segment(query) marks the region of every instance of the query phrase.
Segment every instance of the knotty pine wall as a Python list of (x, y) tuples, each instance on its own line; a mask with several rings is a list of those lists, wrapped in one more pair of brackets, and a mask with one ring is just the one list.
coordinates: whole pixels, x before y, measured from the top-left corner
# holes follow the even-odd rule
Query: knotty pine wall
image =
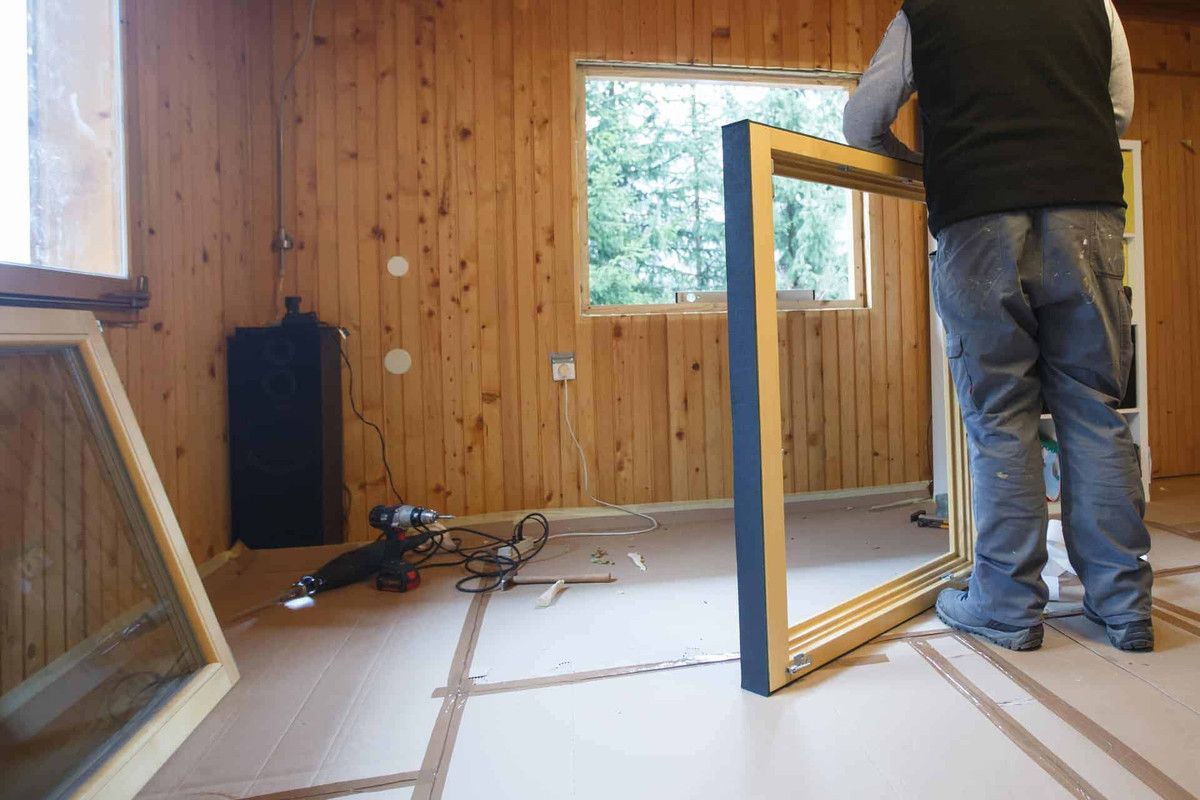
[[(548, 351), (576, 351), (579, 379), (571, 385), (572, 408), (600, 496), (620, 502), (696, 500), (732, 496), (725, 316), (667, 314), (582, 319), (576, 309), (572, 67), (575, 59), (860, 70), (895, 8), (891, 3), (628, 2), (622, 7), (603, 0), (456, 0), (452, 2), (361, 1), (354, 3), (319, 2), (311, 57), (301, 65), (289, 117), (295, 122), (286, 172), (299, 249), (286, 283), (327, 319), (350, 328), (348, 347), (366, 415), (384, 422), (398, 485), (407, 498), (459, 513), (581, 504), (580, 471), (562, 420), (561, 387), (549, 379)], [(874, 254), (871, 311), (793, 313), (782, 316), (787, 491), (823, 490), (913, 481), (929, 477), (929, 371), (923, 208), (876, 201), (870, 215)], [(376, 443), (348, 416), (345, 461), (357, 535), (364, 508), (387, 498)], [(274, 76), (280, 76), (303, 38), (307, 0), (273, 3)], [(414, 355), (414, 368), (402, 377), (382, 371), (383, 355), (398, 346)], [(414, 267), (405, 278), (390, 277), (383, 266), (392, 255), (404, 255)]]
[[(327, 319), (353, 329), (348, 348), (366, 411), (386, 427), (397, 482), (407, 498), (457, 512), (581, 504), (577, 463), (565, 445), (557, 387), (549, 383), (546, 351), (575, 349), (580, 363), (572, 401), (600, 496), (625, 501), (726, 497), (732, 493), (723, 316), (580, 318), (574, 314), (570, 66), (573, 55), (608, 59), (859, 69), (873, 50), (896, 3), (683, 0), (643, 3), (465, 0), (445, 3), (319, 0), (314, 43), (298, 72), (286, 177), (290, 225), (300, 241), (284, 285)], [(273, 256), (273, 94), (301, 38), (307, 1), (126, 0), (141, 148), (130, 161), (147, 197), (139, 224), (154, 300), (137, 329), (110, 329), (107, 338), (192, 551), (200, 561), (229, 546), (224, 336), (237, 327), (278, 317)], [(872, 311), (787, 315), (784, 340), (788, 490), (895, 482), (928, 477), (928, 412), (925, 296), (913, 279), (924, 269), (924, 234), (917, 211), (876, 200), (871, 209), (875, 301)], [(1175, 297), (1154, 275), (1193, 279), (1183, 252), (1173, 273), (1158, 272), (1159, 252), (1180, 252), (1158, 211), (1172, 206), (1159, 199), (1151, 145), (1146, 149), (1150, 359), (1180, 337), (1189, 317), (1164, 311)], [(1167, 448), (1196, 438), (1194, 423), (1166, 425), (1191, 396), (1192, 369), (1151, 371), (1155, 465), (1161, 472), (1198, 471)], [(362, 538), (362, 510), (385, 497), (379, 451), (348, 418), (346, 475), (353, 492), (354, 535)], [(1147, 24), (1129, 30), (1140, 68), (1174, 71), (1195, 48), (1179, 27)], [(414, 369), (403, 377), (383, 372), (382, 355), (398, 345), (413, 352)], [(405, 254), (414, 266), (409, 277), (393, 279), (382, 266), (392, 254)], [(1141, 98), (1174, 76), (1138, 76)]]
[(1147, 319), (1147, 348), (1150, 409), (1150, 435), (1154, 477), (1200, 473), (1200, 293), (1200, 119), (1200, 26), (1136, 22), (1127, 23), (1135, 70), (1136, 98), (1133, 122), (1127, 136), (1143, 141), (1143, 176)]
[(135, 226), (143, 263), (135, 265), (148, 277), (153, 298), (136, 328), (109, 327), (105, 337), (194, 558), (200, 563), (230, 546), (229, 478), (226, 416), (225, 337), (237, 325), (260, 324), (273, 317), (269, 246), (273, 213), (270, 86), (252, 83), (250, 74), (270, 74), (270, 52), (254, 43), (271, 41), (263, 3), (240, 0), (125, 0), (127, 96), (133, 107), (140, 147), (129, 154), (129, 172), (143, 198)]

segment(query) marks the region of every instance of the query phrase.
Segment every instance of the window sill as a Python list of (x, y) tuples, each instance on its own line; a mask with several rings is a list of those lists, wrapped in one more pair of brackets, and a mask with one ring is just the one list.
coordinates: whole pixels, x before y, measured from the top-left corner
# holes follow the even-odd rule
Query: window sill
[[(727, 313), (727, 305), (723, 303), (667, 303), (655, 304), (583, 306), (579, 314), (585, 317), (598, 317), (644, 315), (699, 314)], [(813, 301), (778, 301), (777, 310), (783, 312), (832, 311), (843, 310), (866, 310), (870, 307), (862, 300), (843, 300)]]
[(58, 269), (41, 268), (0, 262), (0, 305), (45, 308), (80, 309), (90, 311), (103, 322), (132, 323), (138, 321), (138, 311), (149, 306), (150, 296), (148, 282), (144, 276), (120, 277)]

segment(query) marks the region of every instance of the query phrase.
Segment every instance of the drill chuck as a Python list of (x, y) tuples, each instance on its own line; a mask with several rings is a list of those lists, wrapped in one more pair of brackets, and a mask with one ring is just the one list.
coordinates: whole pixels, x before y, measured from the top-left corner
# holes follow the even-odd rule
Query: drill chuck
[(451, 515), (443, 515), (433, 510), (421, 507), (404, 504), (391, 506), (377, 506), (370, 511), (369, 520), (370, 526), (383, 531), (394, 530), (406, 530), (428, 526), (435, 523), (440, 519), (452, 519)]

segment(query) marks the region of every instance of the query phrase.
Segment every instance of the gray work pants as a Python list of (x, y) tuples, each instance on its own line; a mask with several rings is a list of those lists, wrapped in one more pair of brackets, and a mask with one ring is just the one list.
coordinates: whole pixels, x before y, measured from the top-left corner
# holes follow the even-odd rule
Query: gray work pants
[(1125, 418), (1115, 410), (1128, 380), (1132, 357), (1131, 308), (1122, 288), (1124, 210), (1110, 205), (1002, 213), (961, 221), (940, 231), (931, 277), (934, 300), (945, 329), (947, 353), (968, 436), (974, 512), (978, 533), (975, 567), (968, 590), (968, 610), (982, 618), (1022, 627), (1038, 624), (1049, 593), (1040, 574), (1046, 562), (1047, 508), (1038, 430), (1043, 397), (1054, 419), (1059, 449), (1064, 537), (1072, 565), (1083, 583), (1087, 608), (1113, 625), (1150, 618), (1152, 571), (1139, 557), (1148, 552), (1151, 540), (1143, 522), (1145, 502), (1136, 452)]

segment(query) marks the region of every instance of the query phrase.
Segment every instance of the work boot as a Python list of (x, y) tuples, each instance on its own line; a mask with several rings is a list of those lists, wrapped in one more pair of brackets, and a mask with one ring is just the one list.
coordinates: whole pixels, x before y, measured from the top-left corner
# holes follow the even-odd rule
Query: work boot
[(937, 615), (944, 623), (957, 630), (973, 634), (1004, 648), (1020, 651), (1037, 649), (1043, 644), (1044, 629), (1041, 623), (1031, 627), (1017, 627), (989, 619), (980, 618), (968, 610), (965, 606), (967, 591), (948, 588), (941, 591), (937, 599), (936, 608)]
[(1140, 620), (1118, 625), (1109, 625), (1100, 617), (1089, 609), (1085, 603), (1083, 610), (1084, 616), (1092, 622), (1104, 627), (1111, 645), (1122, 651), (1152, 651), (1154, 647), (1154, 636), (1152, 620)]

